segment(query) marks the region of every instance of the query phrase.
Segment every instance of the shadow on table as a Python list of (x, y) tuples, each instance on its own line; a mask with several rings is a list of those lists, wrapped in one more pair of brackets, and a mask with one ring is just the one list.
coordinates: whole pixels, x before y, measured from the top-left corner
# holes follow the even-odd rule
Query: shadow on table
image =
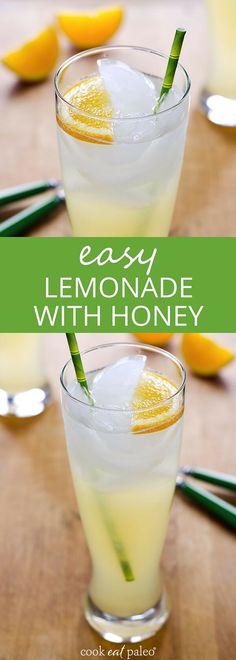
[(15, 98), (17, 95), (17, 97), (21, 96), (21, 97), (30, 95), (33, 89), (36, 88), (40, 88), (47, 85), (48, 83), (48, 78), (45, 78), (47, 79), (31, 82), (27, 82), (19, 80), (15, 80), (9, 88), (8, 97), (10, 100)]

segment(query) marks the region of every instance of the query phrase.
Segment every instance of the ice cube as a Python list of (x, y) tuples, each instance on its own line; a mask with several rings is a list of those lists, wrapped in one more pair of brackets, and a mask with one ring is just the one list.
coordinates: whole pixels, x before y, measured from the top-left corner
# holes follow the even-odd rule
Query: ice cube
[(92, 393), (95, 400), (95, 405), (103, 407), (107, 409), (128, 409), (132, 400), (135, 389), (138, 383), (146, 361), (146, 357), (142, 355), (135, 355), (122, 358), (113, 364), (105, 368), (94, 377), (92, 388)]
[(152, 110), (156, 100), (156, 90), (154, 84), (150, 78), (141, 72), (132, 68), (124, 62), (117, 60), (106, 58), (97, 60), (100, 77), (102, 77), (104, 84), (109, 95), (114, 109), (115, 116), (120, 117), (139, 117), (143, 115), (147, 115), (152, 114)]

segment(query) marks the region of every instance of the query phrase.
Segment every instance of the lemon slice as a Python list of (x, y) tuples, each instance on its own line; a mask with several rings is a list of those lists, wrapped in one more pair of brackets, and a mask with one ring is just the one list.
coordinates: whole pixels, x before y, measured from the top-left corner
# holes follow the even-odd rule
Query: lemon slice
[(199, 333), (195, 333), (193, 334), (183, 334), (182, 343), (182, 349), (184, 358), (186, 363), (194, 373), (204, 376), (212, 376), (218, 373), (220, 369), (233, 360), (234, 356), (230, 350), (219, 345), (211, 339)]
[(90, 48), (102, 45), (109, 39), (110, 39), (117, 30), (122, 20), (124, 11), (121, 6), (112, 6), (94, 12), (74, 13), (62, 12), (58, 14), (58, 19), (60, 27), (72, 43), (78, 47), (83, 49)]
[(19, 48), (13, 51), (9, 52), (3, 56), (2, 61), (4, 65), (18, 75), (23, 81), (34, 82), (41, 80), (47, 77), (53, 68), (57, 59), (59, 52), (59, 45), (56, 31), (53, 27), (49, 27), (41, 32), (33, 39), (27, 42)]
[(57, 119), (61, 128), (74, 137), (91, 142), (111, 142), (113, 139), (111, 122), (108, 120), (112, 118), (112, 106), (111, 101), (100, 76), (94, 76), (89, 78), (82, 80), (71, 88), (64, 94), (64, 99), (71, 105), (62, 104)]
[(163, 376), (153, 371), (144, 370), (140, 380), (135, 390), (132, 405), (134, 411), (132, 426), (132, 433), (144, 433), (162, 430), (174, 424), (183, 414), (183, 406), (178, 397), (174, 397), (170, 399), (177, 392), (177, 388), (173, 383)]

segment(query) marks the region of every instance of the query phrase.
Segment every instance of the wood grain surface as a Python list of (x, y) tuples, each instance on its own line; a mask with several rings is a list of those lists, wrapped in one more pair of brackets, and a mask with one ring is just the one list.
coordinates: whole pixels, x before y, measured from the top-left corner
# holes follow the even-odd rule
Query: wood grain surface
[[(59, 375), (63, 362), (68, 356), (65, 338), (61, 335), (48, 335), (43, 338), (45, 359), (53, 393), (53, 402), (46, 412), (33, 420), (17, 423), (0, 421), (0, 660), (77, 660), (83, 656), (83, 650), (97, 649), (101, 643), (106, 658), (110, 649), (122, 650), (120, 645), (116, 646), (102, 640), (90, 629), (83, 617), (83, 598), (89, 579), (90, 565), (76, 503), (67, 459), (59, 400)], [(157, 636), (143, 643), (141, 648), (150, 650), (156, 647), (155, 658), (165, 660), (234, 660), (236, 644), (235, 616), (236, 590), (235, 537), (231, 531), (177, 494), (173, 505), (163, 557), (163, 575), (173, 605), (169, 622)], [(216, 380), (202, 380), (188, 374), (185, 429), (181, 462), (235, 474), (236, 461), (235, 424), (236, 364), (232, 362)], [(112, 337), (105, 335), (80, 335), (81, 347), (103, 343)], [(226, 335), (218, 338), (236, 352), (236, 335)], [(169, 348), (180, 355), (180, 337), (175, 337)], [(131, 647), (139, 651), (139, 645), (126, 645), (124, 659)], [(125, 340), (126, 335), (113, 335), (113, 339)]]
[[(122, 26), (113, 39), (113, 43), (140, 45), (168, 52), (176, 25), (185, 25), (188, 31), (184, 46), (182, 59), (192, 78), (192, 105), (183, 171), (172, 226), (172, 235), (201, 236), (236, 236), (235, 210), (236, 196), (235, 179), (236, 157), (236, 131), (217, 127), (207, 121), (199, 109), (199, 96), (205, 80), (207, 63), (207, 34), (203, 0), (125, 0), (126, 17)], [(1, 141), (0, 177), (1, 188), (43, 178), (60, 176), (57, 148), (54, 109), (53, 76), (39, 85), (21, 85), (13, 74), (1, 67), (0, 79), (1, 123), (0, 127)], [(67, 4), (53, 0), (0, 0), (0, 48), (2, 53), (18, 45), (52, 20), (56, 9)], [(32, 231), (33, 235), (66, 235), (71, 233), (66, 211), (62, 208)], [(69, 7), (100, 6), (100, 0), (84, 3), (79, 0), (70, 0)], [(66, 39), (62, 39), (61, 61), (73, 53)], [(11, 214), (15, 207), (1, 211), (1, 218)], [(103, 0), (102, 5), (109, 4), (110, 0)]]
[[(78, 660), (85, 649), (97, 649), (101, 643), (106, 657), (110, 649), (120, 648), (101, 640), (89, 627), (83, 618), (82, 601), (89, 579), (90, 565), (73, 490), (66, 453), (60, 408), (58, 382), (61, 367), (68, 355), (63, 335), (44, 337), (46, 362), (53, 395), (53, 402), (46, 412), (34, 420), (18, 423), (0, 422), (0, 660)], [(187, 24), (189, 36), (186, 40), (183, 59), (192, 79), (192, 106), (184, 167), (174, 217), (172, 234), (194, 236), (235, 235), (235, 168), (236, 162), (235, 133), (209, 124), (199, 110), (199, 94), (204, 82), (206, 66), (206, 32), (203, 1), (199, 0), (126, 0), (126, 20), (113, 43), (132, 43), (167, 51), (176, 25)], [(142, 648), (151, 650), (155, 646), (155, 658), (162, 660), (234, 660), (236, 644), (235, 610), (236, 594), (235, 538), (231, 532), (177, 494), (174, 502), (163, 558), (163, 572), (172, 603), (172, 614), (167, 626), (155, 637), (143, 643)], [(54, 116), (53, 78), (37, 86), (25, 86), (18, 83), (13, 75), (1, 66), (0, 79), (1, 119), (0, 126), (1, 151), (0, 168), (1, 187), (49, 177), (60, 176)], [(235, 430), (236, 422), (236, 369), (234, 363), (225, 369), (218, 379), (203, 381), (188, 374), (186, 417), (182, 462), (232, 473), (236, 470)], [(2, 53), (29, 37), (52, 18), (56, 8), (67, 4), (45, 0), (0, 0), (0, 47)], [(33, 231), (34, 235), (70, 235), (70, 229), (66, 212), (61, 210)], [(80, 338), (83, 347), (107, 340), (106, 336), (84, 336)], [(236, 350), (236, 335), (228, 335), (221, 339)], [(61, 60), (73, 53), (64, 39)], [(175, 338), (172, 347), (179, 354), (179, 339)], [(16, 211), (15, 206), (2, 213), (1, 217)], [(96, 7), (100, 3), (96, 1), (83, 4)], [(70, 7), (83, 5), (70, 0)]]

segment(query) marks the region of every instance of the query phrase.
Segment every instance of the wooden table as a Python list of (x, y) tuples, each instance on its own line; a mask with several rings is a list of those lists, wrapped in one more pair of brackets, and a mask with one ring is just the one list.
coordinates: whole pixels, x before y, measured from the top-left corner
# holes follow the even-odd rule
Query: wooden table
[[(88, 585), (90, 566), (72, 485), (65, 448), (63, 425), (60, 411), (58, 379), (61, 367), (68, 354), (63, 335), (49, 335), (44, 337), (46, 361), (53, 390), (53, 402), (46, 412), (37, 418), (16, 424), (1, 421), (0, 428), (0, 660), (79, 660), (83, 649), (97, 649), (101, 643), (106, 658), (108, 650), (118, 648), (99, 638), (84, 621), (82, 610), (82, 597)], [(235, 656), (236, 638), (235, 620), (236, 590), (235, 537), (231, 531), (177, 494), (173, 505), (163, 559), (163, 572), (172, 603), (172, 613), (168, 624), (156, 637), (142, 643), (143, 650), (156, 647), (155, 658), (163, 660), (233, 660)], [(236, 463), (235, 424), (236, 363), (231, 363), (216, 380), (202, 380), (188, 374), (186, 413), (182, 462), (233, 473)], [(80, 342), (83, 347), (111, 339), (105, 335), (81, 335)], [(218, 338), (236, 351), (236, 334)], [(176, 336), (169, 348), (180, 355), (180, 338)], [(126, 339), (125, 335), (113, 335), (114, 339)]]
[[(207, 122), (199, 110), (199, 97), (204, 81), (207, 57), (207, 40), (203, 0), (125, 0), (126, 18), (119, 32), (113, 39), (113, 43), (128, 43), (151, 47), (168, 52), (176, 25), (186, 25), (188, 30), (184, 46), (183, 59), (192, 79), (192, 106), (184, 165), (172, 227), (172, 235), (205, 236), (236, 236), (235, 213), (236, 194), (235, 181), (236, 155), (236, 131), (221, 129)], [(53, 77), (40, 85), (26, 86), (19, 84), (13, 74), (1, 67), (0, 91), (1, 107), (1, 153), (5, 155), (0, 160), (0, 180), (3, 187), (43, 178), (60, 176), (55, 129), (53, 86)], [(56, 0), (0, 0), (0, 35), (1, 51), (5, 52), (27, 38), (51, 20), (56, 8), (64, 5)], [(66, 211), (62, 209), (32, 232), (36, 235), (68, 235), (70, 231)], [(61, 61), (73, 53), (66, 39), (62, 39)], [(70, 0), (69, 6), (82, 6), (82, 2)], [(94, 0), (88, 6), (99, 6), (99, 0)], [(110, 0), (103, 0), (101, 4), (109, 4)], [(5, 215), (11, 213), (11, 209), (7, 209)]]
[[(67, 355), (64, 336), (45, 336), (46, 361), (53, 392), (53, 402), (44, 414), (33, 420), (15, 424), (2, 420), (0, 428), (0, 660), (79, 660), (82, 650), (97, 649), (101, 641), (85, 622), (82, 613), (82, 597), (88, 583), (90, 566), (73, 491), (66, 453), (59, 402), (58, 381), (61, 366)], [(233, 533), (176, 495), (163, 558), (165, 581), (172, 600), (172, 614), (168, 624), (157, 637), (143, 643), (143, 650), (156, 647), (155, 658), (162, 660), (234, 660), (236, 645), (235, 616), (235, 567), (234, 538)], [(206, 50), (203, 6), (200, 0), (126, 0), (127, 18), (114, 42), (140, 44), (168, 51), (175, 25), (184, 23), (189, 28), (189, 37), (186, 41), (183, 59), (193, 80), (192, 108), (184, 168), (173, 223), (173, 235), (235, 235), (235, 134), (210, 125), (200, 113), (198, 105), (199, 92), (204, 81)], [(26, 87), (16, 82), (13, 75), (2, 68), (0, 88), (1, 106), (1, 139), (0, 180), (3, 187), (32, 180), (59, 175), (55, 125), (52, 77), (41, 85)], [(186, 420), (182, 461), (228, 472), (235, 472), (235, 414), (236, 368), (232, 363), (217, 380), (200, 380), (189, 375), (187, 393)], [(51, 17), (59, 2), (8, 0), (1, 0), (0, 40), (2, 52), (16, 45), (24, 34), (28, 37)], [(68, 235), (70, 231), (66, 213), (62, 210), (34, 231), (34, 235)], [(81, 336), (82, 346), (105, 341), (106, 336)], [(222, 339), (236, 349), (236, 336), (228, 335)], [(61, 60), (72, 52), (64, 39)], [(174, 351), (179, 354), (179, 339), (175, 338), (172, 345)], [(112, 645), (102, 640), (102, 647), (107, 654)]]

